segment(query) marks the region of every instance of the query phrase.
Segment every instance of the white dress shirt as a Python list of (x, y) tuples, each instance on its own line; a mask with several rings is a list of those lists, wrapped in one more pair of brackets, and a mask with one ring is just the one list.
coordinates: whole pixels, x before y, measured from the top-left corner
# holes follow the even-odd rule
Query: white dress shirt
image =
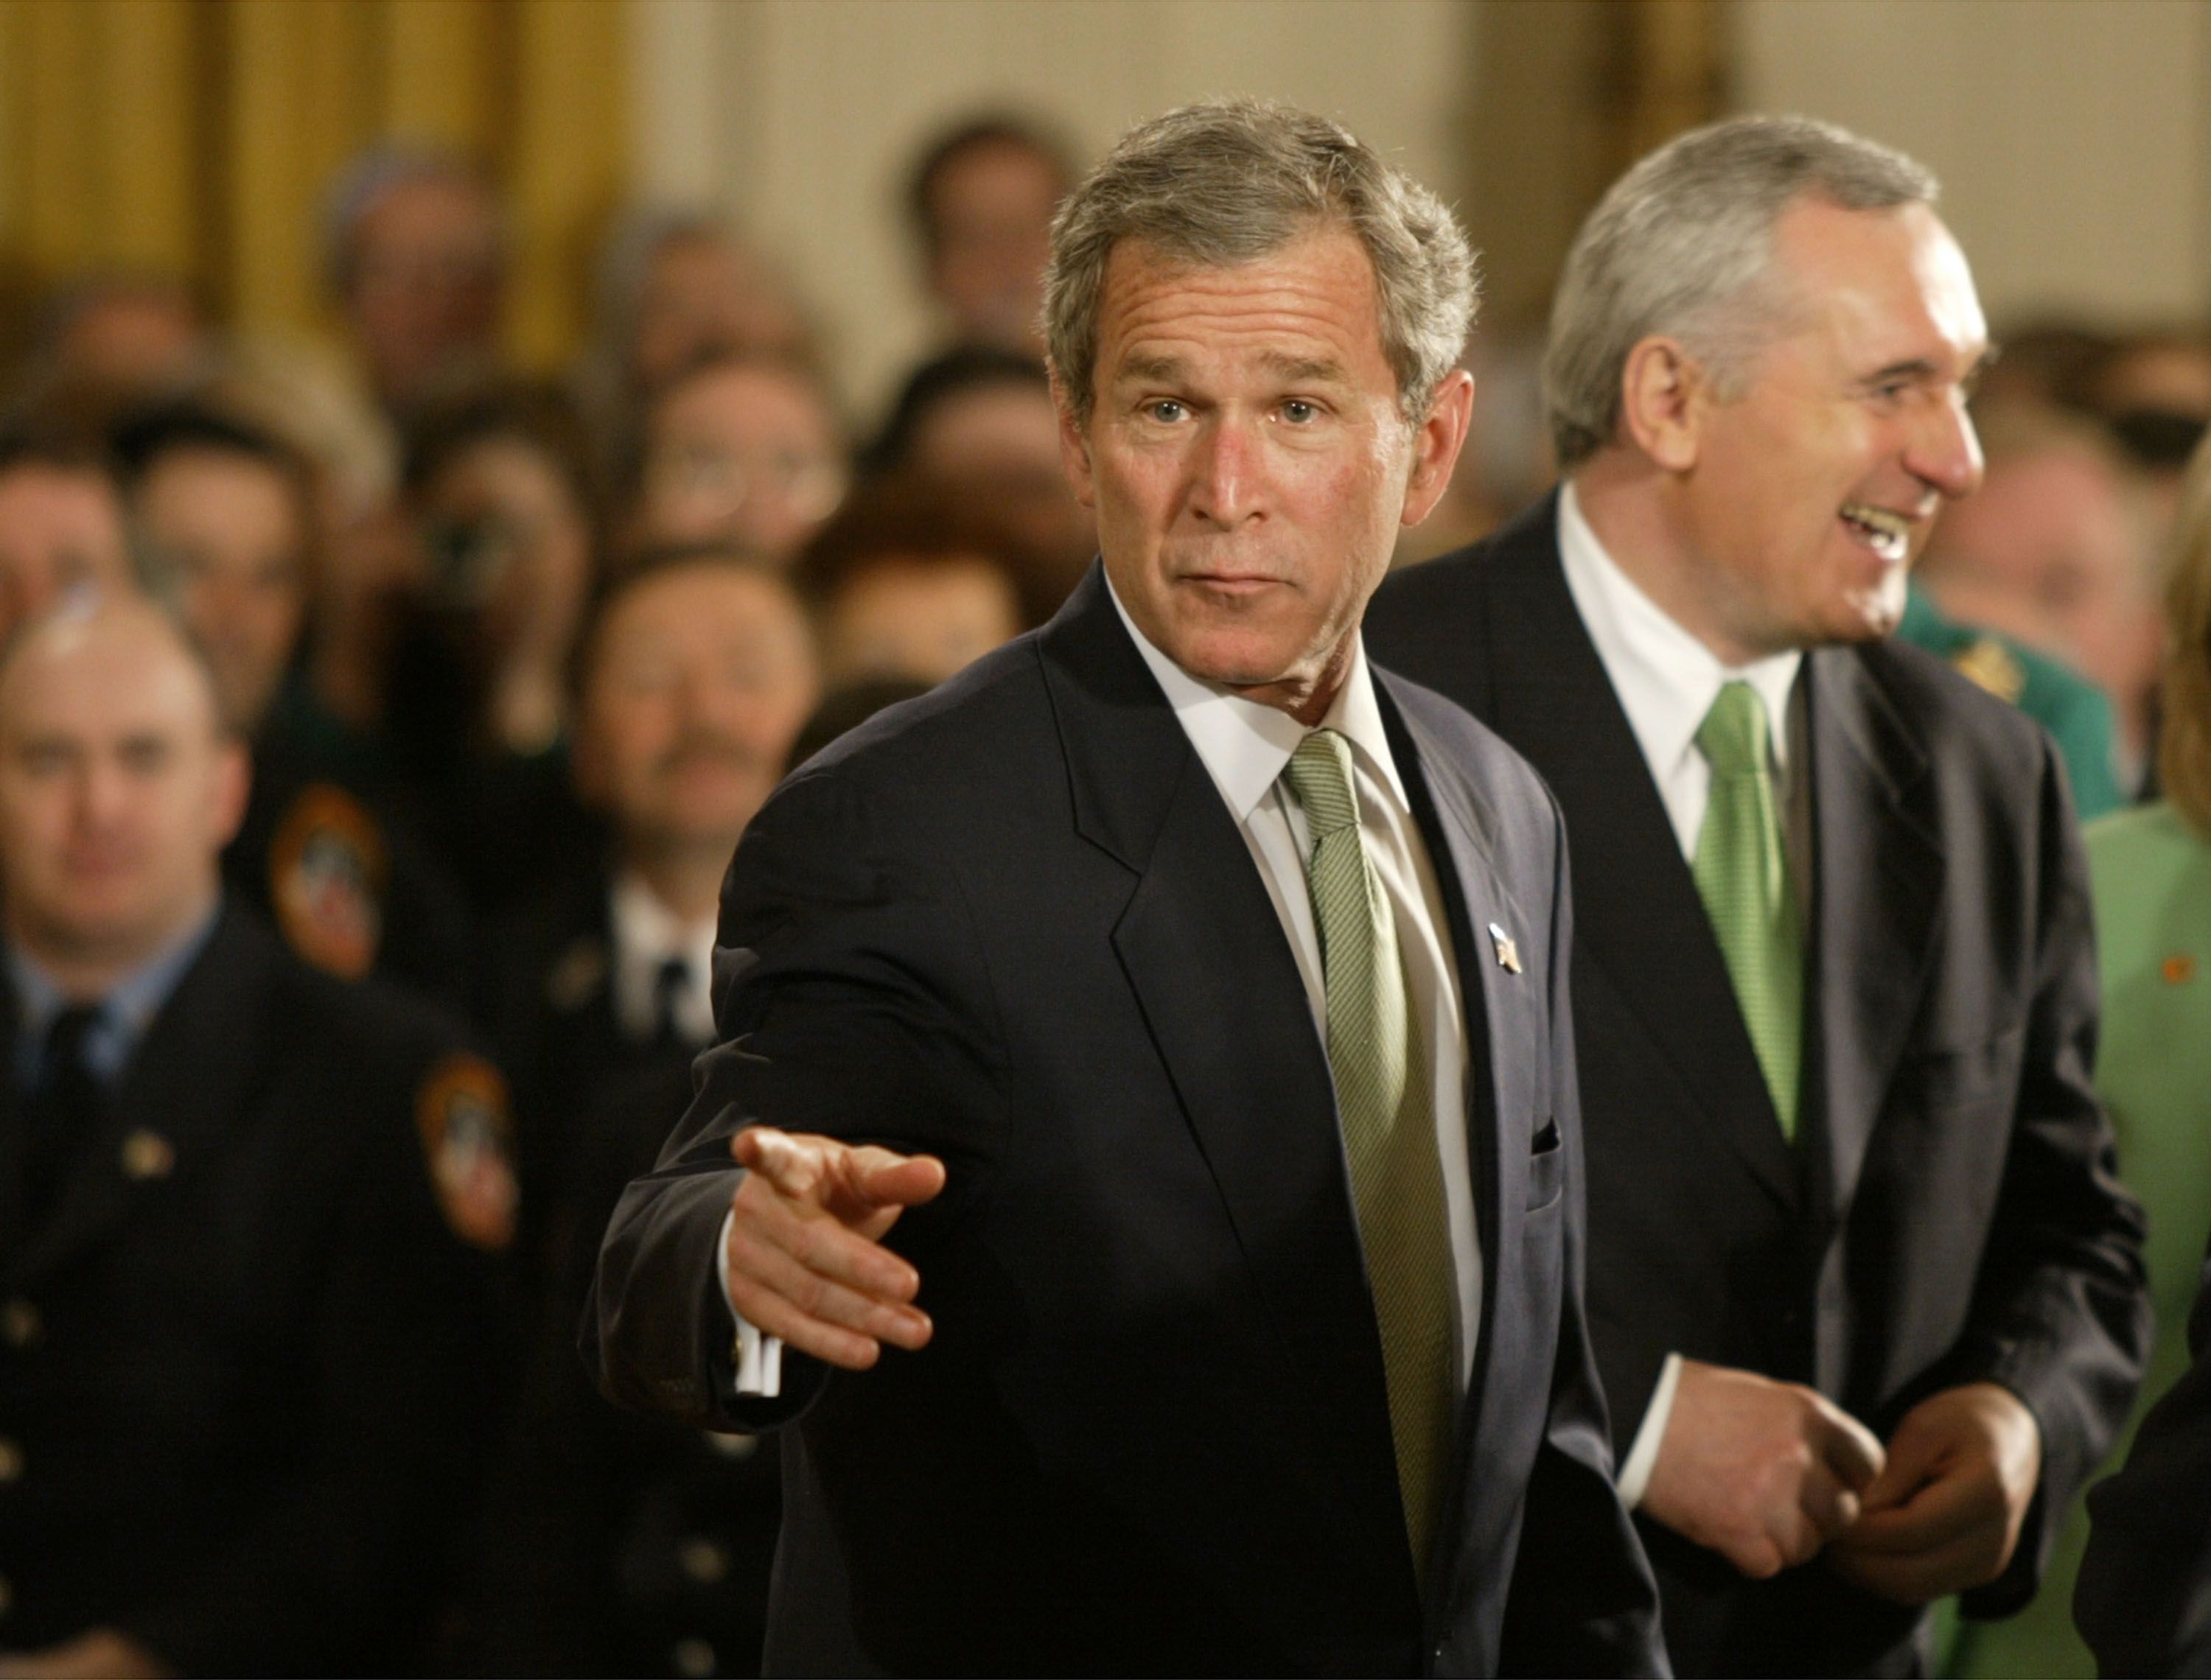
[[(1465, 1105), (1466, 1030), (1446, 909), (1390, 752), (1362, 644), (1354, 642), (1352, 668), (1320, 726), (1335, 730), (1350, 742), (1362, 840), (1392, 909), (1411, 1008), (1429, 1069), (1457, 1302), (1455, 1370), (1460, 1394), (1469, 1379), (1480, 1319), (1481, 1271), (1473, 1203)], [(1287, 713), (1194, 679), (1143, 638), (1115, 595), (1114, 606), (1239, 827), (1291, 945), (1324, 1047), (1326, 1008), (1323, 961), (1305, 870), (1312, 845), (1305, 815), (1281, 775), (1308, 729)]]
[[(1778, 803), (1786, 806), (1789, 700), (1802, 661), (1796, 650), (1731, 668), (1650, 599), (1608, 554), (1579, 508), (1576, 488), (1570, 480), (1560, 493), (1557, 513), (1560, 554), (1568, 589), (1627, 717), (1668, 813), (1684, 859), (1692, 862), (1710, 794), (1711, 770), (1693, 737), (1725, 683), (1748, 682), (1765, 704)], [(1669, 1354), (1619, 1476), (1620, 1492), (1630, 1508), (1641, 1502), (1678, 1387), (1681, 1358)]]
[[(1480, 1320), (1482, 1273), (1474, 1206), (1465, 1102), (1466, 1031), (1455, 957), (1445, 933), (1449, 922), (1432, 862), (1396, 769), (1362, 646), (1355, 644), (1351, 670), (1321, 725), (1342, 734), (1351, 746), (1362, 840), (1392, 909), (1408, 991), (1430, 1079), (1455, 1283), (1455, 1384), (1462, 1397), (1470, 1379)], [(1143, 638), (1115, 595), (1114, 607), (1235, 819), (1268, 891), (1300, 971), (1316, 1028), (1324, 1046), (1326, 1011), (1323, 961), (1305, 871), (1312, 843), (1303, 811), (1281, 775), (1308, 728), (1285, 712), (1194, 679)], [(767, 1397), (779, 1393), (781, 1345), (738, 1319), (737, 1393)], [(716, 1254), (725, 1297), (728, 1285), (726, 1218)]]
[(711, 991), (712, 960), (717, 923), (713, 914), (688, 923), (669, 909), (639, 875), (627, 870), (617, 876), (609, 892), (614, 956), (611, 980), (613, 1006), (618, 1024), (626, 1035), (639, 1041), (652, 1038), (660, 1027), (661, 975), (671, 959), (682, 964), (686, 978), (672, 998), (674, 1023), (685, 1042), (703, 1044), (713, 1037), (714, 1026)]

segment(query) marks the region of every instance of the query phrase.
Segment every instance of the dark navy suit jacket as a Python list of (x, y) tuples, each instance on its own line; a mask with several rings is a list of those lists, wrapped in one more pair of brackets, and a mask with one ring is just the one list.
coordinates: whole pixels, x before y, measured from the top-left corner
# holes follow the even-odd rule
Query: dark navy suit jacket
[[(786, 1518), (768, 1634), (771, 1671), (1461, 1673), (1658, 1671), (1653, 1586), (1613, 1484), (1604, 1412), (1580, 1308), (1583, 1163), (1566, 979), (1569, 913), (1561, 824), (1544, 788), (1510, 749), (1438, 696), (1377, 672), (1393, 749), (1449, 903), (1471, 1040), (1467, 1109), (1485, 1282), (1480, 1343), (1458, 1434), (1455, 1500), (1433, 1558), (1412, 1556), (1399, 1502), (1383, 1373), (1324, 1050), (1287, 940), (1241, 834), (1093, 573), (1055, 622), (850, 736), (798, 771), (754, 822), (725, 885), (717, 985), (721, 1041), (657, 1170), (632, 1186), (609, 1227), (584, 1339), (610, 1396), (718, 1428), (785, 1423)], [(855, 1377), (791, 1358), (778, 1402), (733, 1397), (729, 1310), (714, 1287), (714, 1239), (735, 1186), (730, 1136), (754, 1119), (942, 1156), (948, 1188), (893, 1227), (937, 1326), (931, 1345)], [(1516, 940), (1520, 972), (1493, 955), (1492, 922)]]

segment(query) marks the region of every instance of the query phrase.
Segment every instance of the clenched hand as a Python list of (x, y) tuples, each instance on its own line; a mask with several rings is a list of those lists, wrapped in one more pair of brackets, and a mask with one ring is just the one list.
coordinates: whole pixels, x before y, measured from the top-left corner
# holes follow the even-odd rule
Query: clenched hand
[(1763, 1579), (1808, 1560), (1859, 1519), (1862, 1496), (1883, 1470), (1884, 1451), (1869, 1431), (1814, 1390), (1747, 1372), (1684, 1359), (1675, 1394), (1641, 1508), (1696, 1544), (1717, 1550), (1746, 1575)]

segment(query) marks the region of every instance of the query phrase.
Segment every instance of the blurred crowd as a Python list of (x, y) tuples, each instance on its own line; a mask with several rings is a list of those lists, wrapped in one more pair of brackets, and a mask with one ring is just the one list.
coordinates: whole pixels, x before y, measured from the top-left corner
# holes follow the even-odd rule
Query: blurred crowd
[[(416, 1190), (333, 1187), (288, 1249), (242, 1213), (232, 1264), (285, 1263), (320, 1281), (346, 1242), (417, 1247), (409, 1347), (463, 1346), (468, 1384), (421, 1382), (387, 1456), (331, 1390), (391, 1377), (306, 1353), (309, 1340), (380, 1321), (386, 1282), (298, 1289), (272, 1320), (231, 1326), (242, 1347), (282, 1347), (286, 1424), (183, 1455), (174, 1519), (143, 1517), (148, 1582), (184, 1582), (182, 1552), (218, 1549), (246, 1484), (365, 1507), (349, 1581), (375, 1583), (373, 1627), (293, 1578), (333, 1542), (319, 1518), (257, 1540), (292, 1556), (217, 1588), (191, 1576), (197, 1622), (157, 1608), (74, 1657), (78, 1670), (422, 1667), (484, 1672), (754, 1672), (778, 1494), (772, 1450), (614, 1413), (588, 1389), (573, 1333), (598, 1234), (623, 1184), (650, 1169), (713, 1026), (710, 991), (718, 888), (746, 824), (787, 768), (1054, 613), (1092, 561), (1090, 517), (1069, 489), (1036, 323), (1050, 221), (1075, 163), (1047, 129), (985, 114), (942, 135), (912, 166), (906, 210), (942, 341), (876, 416), (839, 402), (807, 301), (736, 228), (703, 215), (638, 209), (604, 243), (591, 341), (559, 379), (527, 378), (501, 362), (507, 220), (492, 179), (458, 158), (379, 150), (332, 184), (319, 236), (353, 377), (225, 335), (182, 281), (136, 271), (84, 275), (47, 300), (0, 414), (0, 761), (28, 764), (55, 741), (175, 744), (203, 679), (222, 742), (249, 743), (251, 777), (226, 807), (218, 755), (185, 795), (198, 824), (118, 801), (50, 821), (0, 785), (0, 859), (17, 926), (51, 926), (58, 952), (104, 914), (80, 854), (156, 874), (177, 848), (220, 873), (223, 910), (185, 955), (227, 952), (231, 919), (257, 913), (294, 963), (348, 983), (288, 1014), (242, 978), (190, 1046), (149, 1038), (130, 1076), (373, 1109), (420, 1148), (421, 1219), (399, 1207)], [(2211, 342), (2192, 329), (2120, 334), (2053, 321), (2012, 330), (1974, 402), (1988, 478), (1935, 532), (1906, 632), (2050, 725), (2089, 816), (2155, 795), (2165, 571), (2186, 466), (2211, 416)], [(112, 1426), (93, 1392), (119, 1344), (64, 1332), (65, 1299), (92, 1316), (125, 1309), (118, 1284), (43, 1287), (36, 1223), (8, 1250), (1, 1326), (0, 1484), (35, 1484), (40, 1429), (61, 1445), (47, 1502), (18, 1520), (0, 1497), (0, 1650), (38, 1650), (84, 1625), (66, 1582), (75, 1514), (121, 1492), (85, 1490), (70, 1443)], [(1408, 565), (1486, 533), (1549, 485), (1533, 341), (1481, 344), (1475, 431), (1450, 499), (1400, 557)], [(117, 1118), (118, 1172), (138, 1181), (186, 1171), (188, 1141)], [(48, 1103), (58, 1037), (17, 1035), (15, 1075), (27, 1103)], [(290, 1038), (312, 1049), (324, 1083), (279, 1079)], [(134, 1401), (191, 1421), (189, 1379)], [(113, 604), (142, 594), (173, 614), (186, 641)], [(266, 1194), (242, 1174), (220, 1196)]]

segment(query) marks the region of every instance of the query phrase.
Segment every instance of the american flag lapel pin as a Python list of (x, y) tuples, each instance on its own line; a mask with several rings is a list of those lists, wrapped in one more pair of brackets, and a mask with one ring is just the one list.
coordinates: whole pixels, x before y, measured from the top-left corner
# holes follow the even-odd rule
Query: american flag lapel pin
[(1522, 965), (1516, 943), (1499, 925), (1493, 922), (1487, 925), (1493, 940), (1496, 958), (1499, 965), (1509, 973), (1518, 974), (1522, 971)]

